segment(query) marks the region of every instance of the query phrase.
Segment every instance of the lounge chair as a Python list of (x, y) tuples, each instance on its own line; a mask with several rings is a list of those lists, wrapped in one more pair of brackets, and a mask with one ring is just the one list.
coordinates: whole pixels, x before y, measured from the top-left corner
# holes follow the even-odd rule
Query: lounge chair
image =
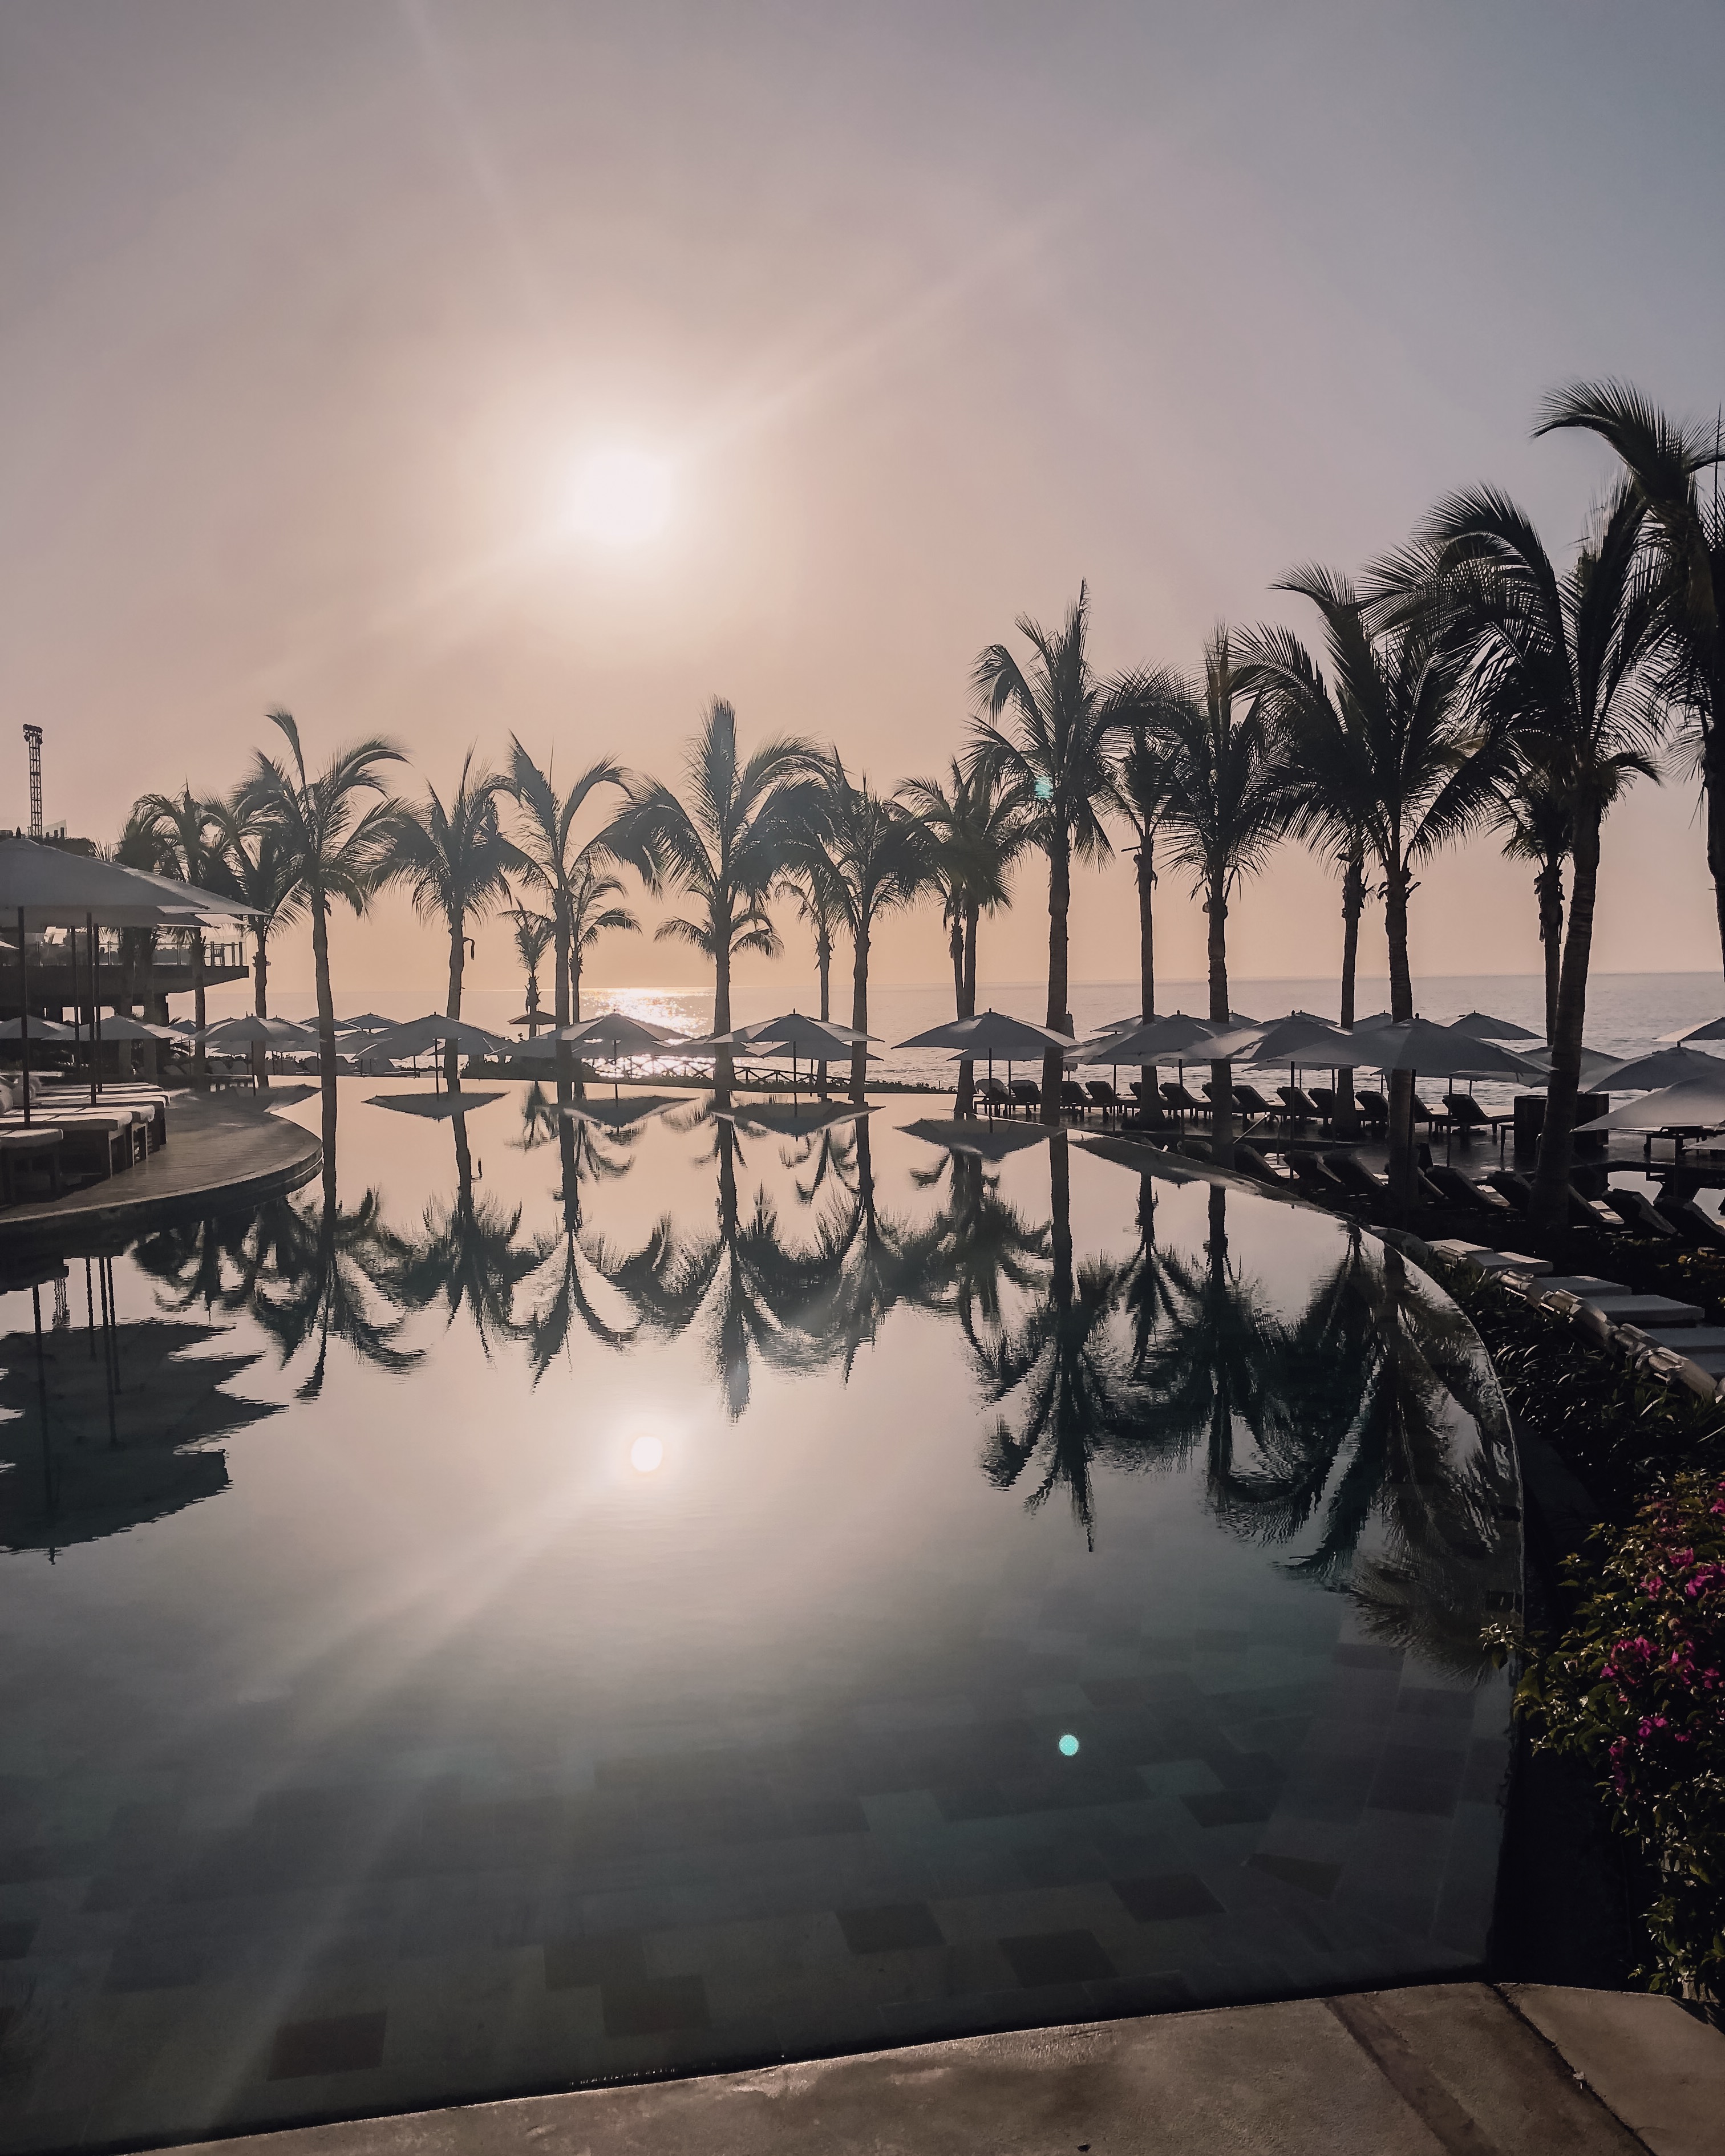
[(1285, 1085), (1277, 1088), (1278, 1096), (1284, 1104), (1290, 1117), (1299, 1120), (1322, 1122), (1323, 1118), (1318, 1106), (1303, 1089), (1296, 1086)]
[(1633, 1232), (1664, 1239), (1672, 1238), (1677, 1232), (1674, 1224), (1664, 1218), (1642, 1191), (1629, 1189), (1615, 1190), (1607, 1189), (1602, 1200)]
[(1294, 1148), (1286, 1154), (1289, 1167), (1301, 1190), (1329, 1204), (1353, 1199), (1353, 1194), (1317, 1152)]
[(1207, 1116), (1210, 1111), (1210, 1104), (1198, 1098), (1182, 1082), (1163, 1081), (1160, 1089), (1164, 1101), (1169, 1109), (1178, 1115)]
[(1235, 1172), (1261, 1183), (1279, 1188), (1286, 1187), (1288, 1182), (1253, 1145), (1245, 1142), (1236, 1142), (1234, 1147), (1234, 1165)]
[(1388, 1101), (1383, 1092), (1377, 1091), (1357, 1090), (1356, 1098), (1360, 1115), (1374, 1130), (1387, 1127), (1389, 1114)]
[(1413, 1111), (1415, 1125), (1424, 1124), (1434, 1130), (1448, 1127), (1448, 1116), (1435, 1111), (1415, 1094), (1413, 1101)]
[(1127, 1106), (1111, 1082), (1097, 1080), (1086, 1081), (1086, 1090), (1091, 1102), (1106, 1115), (1122, 1112)]
[(1725, 1223), (1706, 1213), (1692, 1199), (1662, 1195), (1656, 1202), (1656, 1209), (1670, 1224), (1678, 1237), (1691, 1247), (1712, 1250), (1725, 1250)]
[(1465, 1136), (1480, 1129), (1495, 1136), (1514, 1123), (1513, 1113), (1491, 1114), (1482, 1109), (1471, 1096), (1451, 1093), (1444, 1096), (1453, 1130)]
[(28, 1129), (8, 1129), (0, 1132), (0, 1204), (9, 1206), (18, 1202), (18, 1176), (26, 1168), (46, 1171), (52, 1195), (58, 1197), (64, 1192), (60, 1159), (63, 1136), (58, 1127), (33, 1126)]
[(990, 1075), (978, 1083), (975, 1088), (975, 1098), (987, 1106), (1009, 1110), (1014, 1106), (1011, 1093), (1004, 1081)]
[(1337, 1096), (1334, 1088), (1313, 1086), (1307, 1090), (1309, 1097), (1316, 1106), (1326, 1127), (1332, 1125), (1335, 1118), (1337, 1106)]
[[(1571, 1182), (1568, 1190), (1568, 1218), (1570, 1227), (1617, 1232), (1621, 1221), (1602, 1204), (1589, 1199)], [(1499, 1169), (1490, 1173), (1482, 1179), (1505, 1197), (1517, 1214), (1524, 1218), (1531, 1209), (1534, 1188), (1527, 1178), (1515, 1171)]]
[(1278, 1105), (1266, 1096), (1260, 1089), (1248, 1083), (1235, 1082), (1234, 1094), (1236, 1103), (1251, 1116), (1266, 1119), (1274, 1119), (1281, 1115), (1281, 1111)]
[(1531, 1209), (1533, 1188), (1526, 1177), (1515, 1171), (1500, 1168), (1486, 1174), (1482, 1180), (1506, 1199), (1512, 1212), (1524, 1218)]
[(1009, 1090), (1015, 1106), (1026, 1109), (1040, 1111), (1041, 1105), (1041, 1094), (1040, 1086), (1034, 1081), (1024, 1079), (1011, 1080)]
[(1460, 1209), (1476, 1214), (1490, 1214), (1514, 1218), (1509, 1202), (1497, 1191), (1471, 1180), (1453, 1167), (1435, 1165), (1424, 1172), (1437, 1191), (1442, 1202)]
[(1388, 1185), (1385, 1178), (1375, 1173), (1353, 1153), (1333, 1153), (1325, 1158), (1323, 1165), (1352, 1197), (1374, 1203), (1387, 1195)]
[(1179, 1127), (1159, 1101), (1142, 1098), (1122, 1117), (1121, 1128), (1124, 1131), (1146, 1132), (1164, 1138), (1176, 1135)]
[(1075, 1081), (1063, 1080), (1060, 1090), (1060, 1104), (1063, 1112), (1075, 1114), (1081, 1117), (1086, 1116), (1094, 1104), (1086, 1092), (1082, 1085)]
[(1180, 1139), (1176, 1149), (1185, 1157), (1208, 1163), (1213, 1160), (1213, 1149), (1209, 1141), (1202, 1137), (1187, 1137)]

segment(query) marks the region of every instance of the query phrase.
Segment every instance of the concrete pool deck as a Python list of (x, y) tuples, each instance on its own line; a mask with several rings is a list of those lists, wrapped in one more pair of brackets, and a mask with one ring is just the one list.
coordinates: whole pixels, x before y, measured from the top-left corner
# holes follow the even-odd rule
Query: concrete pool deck
[(1463, 1983), (981, 2036), (737, 2073), (619, 2087), (299, 2128), (203, 2145), (243, 2156), (1711, 2156), (1725, 2108), (1725, 2037), (1668, 1998), (1527, 1985)]
[[(322, 1158), (318, 1137), (268, 1112), (269, 1097), (199, 1095), (188, 1090), (169, 1098), (169, 1142), (162, 1151), (113, 1176), (57, 1197), (28, 1200), (0, 1211), (0, 1255), (49, 1245), (71, 1255), (137, 1231), (168, 1214), (246, 1205), (296, 1188), (316, 1174)], [(45, 1108), (40, 1120), (52, 1121)]]

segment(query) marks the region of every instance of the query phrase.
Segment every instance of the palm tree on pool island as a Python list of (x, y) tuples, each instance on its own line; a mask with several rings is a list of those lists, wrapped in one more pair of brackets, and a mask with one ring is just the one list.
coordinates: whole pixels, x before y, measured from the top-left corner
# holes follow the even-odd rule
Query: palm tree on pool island
[[(625, 773), (612, 758), (601, 757), (581, 773), (566, 793), (557, 791), (552, 761), (542, 769), (517, 738), (512, 738), (507, 788), (519, 811), (513, 835), (529, 865), (523, 872), (544, 896), (553, 922), (555, 1023), (559, 1033), (578, 1019), (579, 947), (574, 921), (578, 903), (591, 904), (593, 885), (601, 873), (596, 864), (607, 857), (598, 837), (577, 841), (577, 823), (603, 788), (623, 788)], [(572, 1059), (566, 1045), (557, 1049), (560, 1092), (565, 1096), (572, 1075)], [(578, 999), (572, 1013), (572, 988)]]

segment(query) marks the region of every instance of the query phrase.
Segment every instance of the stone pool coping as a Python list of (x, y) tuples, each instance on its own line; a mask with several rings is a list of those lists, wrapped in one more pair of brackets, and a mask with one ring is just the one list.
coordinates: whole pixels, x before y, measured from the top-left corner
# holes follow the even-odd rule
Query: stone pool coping
[(60, 1255), (80, 1255), (178, 1214), (244, 1206), (297, 1188), (317, 1173), (323, 1154), (318, 1137), (258, 1106), (186, 1092), (170, 1099), (170, 1142), (161, 1152), (118, 1174), (56, 1199), (28, 1201), (0, 1211), (0, 1263), (15, 1254), (51, 1248)]
[(1725, 2036), (1669, 1998), (1512, 1984), (1461, 1983), (973, 2037), (745, 2072), (644, 2083), (314, 2126), (201, 2144), (236, 2156), (1051, 2156), (1054, 2151), (1121, 2156), (1507, 2156), (1527, 2148), (1575, 2156), (1707, 2156), (1725, 2102)]

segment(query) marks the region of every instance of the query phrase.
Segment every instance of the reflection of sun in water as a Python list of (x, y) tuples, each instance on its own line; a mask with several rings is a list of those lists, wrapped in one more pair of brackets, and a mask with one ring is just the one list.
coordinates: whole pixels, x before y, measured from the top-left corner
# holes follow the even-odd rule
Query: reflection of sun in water
[(638, 1472), (644, 1474), (654, 1472), (661, 1466), (664, 1457), (664, 1446), (661, 1440), (656, 1435), (648, 1434), (637, 1436), (631, 1444), (629, 1455), (631, 1465)]
[(569, 521), (575, 530), (600, 544), (614, 548), (634, 547), (658, 536), (668, 520), (672, 505), (671, 469), (664, 459), (631, 445), (615, 444), (591, 450), (575, 469), (568, 500)]

